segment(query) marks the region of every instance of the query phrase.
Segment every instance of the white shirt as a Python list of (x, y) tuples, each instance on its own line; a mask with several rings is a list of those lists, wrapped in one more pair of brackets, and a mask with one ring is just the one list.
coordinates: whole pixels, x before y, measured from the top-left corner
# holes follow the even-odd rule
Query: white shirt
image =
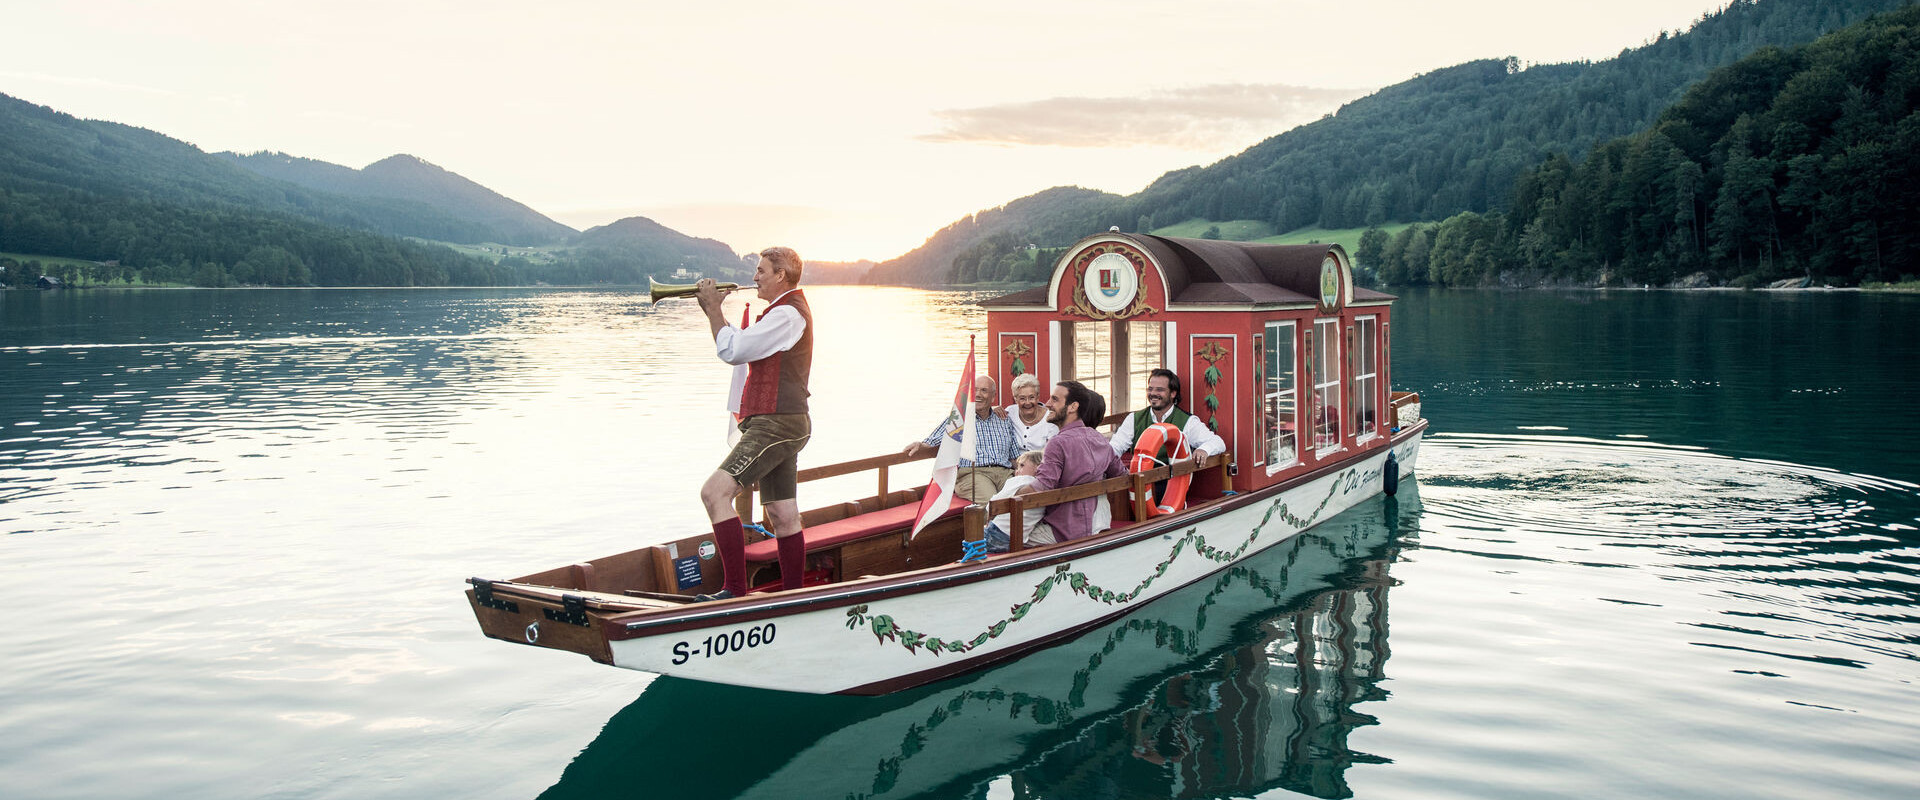
[[(989, 502), (1006, 499), (1015, 495), (1018, 489), (1034, 482), (1037, 477), (1030, 475), (1014, 475), (1004, 483), (1002, 489), (991, 498)], [(1023, 531), (1031, 531), (1040, 521), (1046, 507), (1032, 507), (1023, 512)], [(989, 523), (999, 526), (1001, 530), (1011, 534), (1010, 513), (1003, 513), (993, 518)]]
[[(1197, 456), (1202, 452), (1209, 456), (1223, 453), (1227, 448), (1223, 439), (1213, 431), (1196, 415), (1191, 415), (1181, 432), (1189, 450)], [(1130, 415), (1121, 420), (1110, 441), (1115, 453), (1124, 459), (1130, 456), (1134, 443), (1134, 417)], [(1165, 422), (1165, 417), (1173, 411), (1170, 405), (1166, 414), (1155, 414), (1149, 407), (1148, 412), (1154, 423)]]
[[(1096, 497), (1096, 505), (1090, 529), (1091, 533), (1098, 534), (1113, 526), (1108, 496), (1103, 494)], [(1009, 478), (1001, 490), (992, 497), (989, 502), (1008, 498), (1016, 494), (1018, 489), (1033, 482), (1037, 477), (1016, 475)], [(1026, 509), (1023, 514), (1023, 531), (1031, 531), (1041, 520), (1047, 507), (1042, 506)], [(1002, 531), (1011, 535), (1010, 513), (1003, 513), (990, 520), (990, 524), (999, 526)]]
[[(716, 356), (724, 362), (735, 366), (728, 398), (728, 411), (738, 414), (747, 374), (747, 364), (787, 350), (797, 344), (805, 330), (806, 322), (798, 310), (789, 305), (775, 305), (749, 327), (744, 329), (729, 325), (722, 327), (715, 335)], [(775, 302), (784, 297), (784, 292)]]
[(1044, 450), (1046, 443), (1051, 437), (1059, 432), (1058, 426), (1047, 420), (1044, 412), (1040, 421), (1031, 426), (1024, 425), (1020, 417), (1020, 410), (1018, 404), (1006, 406), (1005, 413), (1019, 435), (1023, 450)]

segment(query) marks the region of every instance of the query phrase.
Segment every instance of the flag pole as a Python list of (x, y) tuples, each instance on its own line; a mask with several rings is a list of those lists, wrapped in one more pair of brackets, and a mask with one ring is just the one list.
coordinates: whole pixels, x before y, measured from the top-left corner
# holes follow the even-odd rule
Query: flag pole
[[(969, 352), (939, 438), (939, 448), (935, 456), (933, 474), (921, 501), (914, 526), (908, 534), (909, 540), (921, 530), (948, 511), (963, 474), (959, 464), (961, 460), (976, 460), (976, 422), (973, 409), (976, 371), (974, 347), (975, 339), (970, 335)], [(973, 474), (970, 466), (966, 478), (972, 480)]]
[[(977, 490), (977, 474), (978, 460), (977, 451), (968, 468), (968, 474), (967, 485), (970, 490)], [(968, 363), (972, 365), (975, 352), (975, 335), (969, 334), (969, 356)], [(967, 413), (972, 414), (978, 413), (972, 408), (968, 408)], [(978, 387), (976, 382), (973, 390), (977, 393)]]

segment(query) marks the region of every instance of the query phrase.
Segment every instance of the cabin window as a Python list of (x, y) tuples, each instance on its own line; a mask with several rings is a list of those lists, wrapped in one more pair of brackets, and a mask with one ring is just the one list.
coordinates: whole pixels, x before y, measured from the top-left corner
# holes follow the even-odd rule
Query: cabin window
[(1110, 322), (1076, 322), (1071, 326), (1072, 366), (1069, 379), (1077, 381), (1103, 396), (1111, 396), (1112, 390), (1113, 347)]
[(1266, 322), (1264, 345), (1263, 429), (1265, 433), (1265, 452), (1271, 472), (1296, 461), (1297, 404), (1295, 350), (1296, 346), (1295, 323), (1289, 322)]
[(1365, 437), (1377, 434), (1377, 416), (1379, 399), (1378, 352), (1378, 338), (1377, 317), (1368, 316), (1356, 319), (1353, 360), (1354, 364), (1354, 410), (1355, 429), (1358, 436)]
[(1062, 345), (1071, 353), (1070, 370), (1066, 377), (1080, 382), (1107, 399), (1110, 412), (1132, 410), (1133, 403), (1144, 406), (1147, 382), (1151, 372), (1165, 365), (1165, 324), (1156, 322), (1077, 322), (1066, 328), (1069, 340)]
[(1155, 322), (1127, 322), (1124, 328), (1126, 339), (1123, 355), (1125, 359), (1118, 366), (1127, 376), (1125, 391), (1114, 398), (1115, 406), (1110, 410), (1117, 411), (1146, 406), (1146, 394), (1147, 382), (1152, 371), (1164, 366), (1164, 324)]
[(1338, 318), (1315, 321), (1314, 335), (1309, 352), (1309, 369), (1314, 381), (1314, 401), (1312, 410), (1314, 445), (1317, 451), (1326, 451), (1341, 446), (1341, 392), (1340, 327)]

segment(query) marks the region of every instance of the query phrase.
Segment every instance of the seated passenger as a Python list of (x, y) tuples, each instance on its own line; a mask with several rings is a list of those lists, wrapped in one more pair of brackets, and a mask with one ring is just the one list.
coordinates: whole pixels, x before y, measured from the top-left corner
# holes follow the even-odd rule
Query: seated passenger
[[(1105, 417), (1106, 403), (1101, 395), (1074, 381), (1063, 381), (1055, 385), (1047, 405), (1050, 412), (1049, 420), (1062, 429), (1047, 444), (1035, 481), (1017, 490), (1019, 495), (1094, 482), (1123, 475), (1127, 472), (1107, 441), (1094, 427)], [(1026, 535), (1028, 544), (1044, 544), (1083, 538), (1095, 532), (1093, 525), (1097, 504), (1094, 497), (1048, 505), (1039, 524)]]
[[(1179, 377), (1169, 369), (1152, 370), (1147, 386), (1148, 408), (1134, 412), (1119, 423), (1110, 440), (1114, 453), (1123, 459), (1129, 456), (1138, 437), (1150, 425), (1163, 422), (1171, 424), (1180, 430), (1194, 458), (1217, 455), (1227, 450), (1224, 440), (1202, 421), (1181, 407), (1182, 389)], [(1168, 450), (1164, 446), (1158, 458), (1163, 464), (1168, 462)]]
[(1011, 389), (1015, 403), (1005, 408), (1005, 415), (1019, 433), (1026, 450), (1042, 450), (1050, 438), (1059, 431), (1059, 427), (1047, 419), (1048, 411), (1044, 402), (1039, 398), (1040, 386), (1037, 376), (1032, 373), (1024, 373), (1012, 380)]
[[(997, 501), (1013, 497), (1020, 488), (1033, 482), (1043, 459), (1043, 453), (1038, 450), (1030, 450), (1021, 454), (1015, 461), (1014, 474), (991, 499)], [(998, 553), (1010, 552), (1011, 529), (1010, 512), (995, 516), (984, 529), (989, 552)], [(1029, 534), (1039, 526), (1045, 508), (1036, 507), (1023, 510), (1023, 533)]]
[[(1006, 417), (996, 413), (993, 405), (998, 386), (990, 376), (980, 375), (975, 378), (975, 416), (976, 454), (974, 459), (961, 458), (955, 494), (972, 502), (985, 502), (999, 490), (1012, 471), (1012, 460), (1023, 451), (1020, 434)], [(957, 440), (960, 435), (956, 420), (945, 420), (924, 440), (907, 445), (902, 452), (910, 456), (917, 456), (938, 448), (941, 437), (952, 436)]]
[[(1196, 416), (1191, 415), (1179, 405), (1182, 395), (1180, 379), (1173, 371), (1162, 368), (1152, 371), (1147, 386), (1148, 408), (1137, 411), (1122, 420), (1112, 435), (1110, 442), (1114, 453), (1123, 460), (1130, 455), (1138, 438), (1152, 424), (1165, 422), (1179, 428), (1193, 460), (1224, 453), (1227, 447), (1223, 439)], [(1172, 463), (1172, 443), (1162, 446), (1155, 459), (1163, 465)], [(1152, 502), (1158, 504), (1165, 495), (1166, 481), (1155, 483)]]

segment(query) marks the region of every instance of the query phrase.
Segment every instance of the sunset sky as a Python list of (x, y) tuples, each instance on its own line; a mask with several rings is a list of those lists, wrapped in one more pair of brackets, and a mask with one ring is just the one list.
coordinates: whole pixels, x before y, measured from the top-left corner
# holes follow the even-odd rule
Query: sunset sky
[(1466, 60), (1511, 56), (1538, 63), (1607, 58), (1667, 31), (1680, 31), (1726, 0), (1427, 0), (1283, 0), (1216, 2), (763, 2), (369, 2), (283, 3), (0, 0), (9, 35), (0, 53), (0, 92), (76, 115), (146, 127), (213, 151), (276, 151), (358, 167), (398, 152), (412, 154), (476, 181), (579, 229), (635, 214), (748, 251), (779, 242), (819, 260), (885, 259), (900, 254), (963, 215), (1061, 184), (1132, 194), (1165, 171), (1212, 162), (1384, 86)]

